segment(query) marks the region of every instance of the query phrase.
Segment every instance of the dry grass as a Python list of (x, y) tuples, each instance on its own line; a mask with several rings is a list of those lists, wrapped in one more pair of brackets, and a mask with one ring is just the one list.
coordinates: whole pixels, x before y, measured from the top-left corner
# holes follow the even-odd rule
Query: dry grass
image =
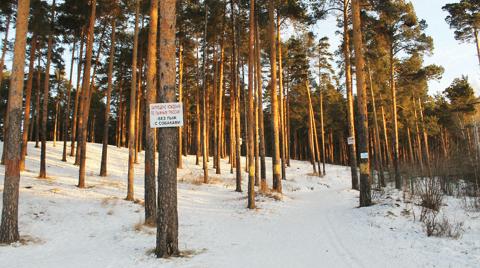
[(106, 197), (102, 199), (101, 204), (102, 207), (113, 206), (111, 205), (116, 205), (117, 201), (118, 201), (118, 197), (112, 196), (108, 196), (110, 197)]
[[(205, 184), (204, 181), (204, 177), (202, 176), (192, 177), (194, 176), (185, 175), (178, 179), (178, 182), (183, 183), (195, 185), (199, 186), (200, 185)], [(209, 176), (208, 183), (206, 184), (217, 185), (222, 184), (227, 180), (214, 176)]]
[(156, 231), (155, 226), (151, 226), (144, 223), (143, 219), (140, 219), (133, 227), (136, 232), (144, 233), (148, 235), (155, 235), (156, 233)]
[(276, 201), (282, 201), (283, 199), (283, 195), (280, 193), (272, 191), (269, 189), (266, 191), (260, 191), (256, 193), (256, 195), (265, 197), (270, 198)]

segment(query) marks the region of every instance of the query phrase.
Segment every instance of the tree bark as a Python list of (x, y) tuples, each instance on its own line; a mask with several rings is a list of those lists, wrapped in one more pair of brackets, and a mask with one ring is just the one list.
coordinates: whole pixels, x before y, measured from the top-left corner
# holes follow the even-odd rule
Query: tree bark
[[(183, 44), (180, 44), (179, 46), (178, 67), (179, 71), (178, 86), (178, 101), (183, 104), (183, 67), (184, 63), (183, 62)], [(182, 153), (183, 147), (183, 128), (179, 126), (178, 131), (178, 159), (177, 168), (182, 169), (183, 167)]]
[(67, 146), (68, 134), (70, 126), (69, 127), (70, 117), (71, 94), (72, 84), (73, 70), (75, 58), (76, 37), (75, 39), (72, 48), (72, 54), (70, 70), (69, 81), (67, 92), (67, 99), (66, 101), (67, 109), (66, 113), (64, 117), (64, 129), (63, 138), (64, 142), (63, 144), (62, 161), (65, 162), (67, 161)]
[(257, 107), (258, 111), (259, 130), (259, 144), (260, 166), (260, 189), (262, 192), (266, 192), (268, 188), (266, 178), (266, 173), (265, 150), (264, 125), (263, 102), (263, 87), (261, 71), (261, 59), (260, 55), (261, 49), (261, 45), (259, 39), (258, 14), (257, 12), (256, 28), (255, 35), (256, 46), (255, 44), (256, 56), (256, 76), (258, 87), (257, 97), (258, 99)]
[(107, 176), (107, 166), (108, 144), (109, 125), (110, 117), (111, 95), (113, 84), (112, 80), (113, 78), (113, 69), (115, 54), (116, 27), (116, 18), (112, 18), (111, 23), (111, 39), (109, 60), (107, 80), (106, 104), (104, 118), (104, 124), (103, 135), (102, 150), (101, 163), (100, 176), (105, 177)]
[(88, 119), (90, 107), (90, 72), (92, 60), (93, 49), (94, 29), (96, 13), (96, 0), (92, 0), (91, 5), (91, 11), (90, 15), (88, 31), (87, 35), (86, 56), (82, 85), (82, 99), (83, 107), (81, 108), (83, 111), (83, 115), (79, 117), (79, 131), (78, 142), (81, 146), (80, 155), (79, 181), (77, 186), (80, 188), (85, 188), (86, 166), (86, 151), (87, 135)]
[(279, 121), (280, 133), (279, 131), (280, 137), (280, 149), (281, 165), (281, 169), (282, 179), (286, 181), (285, 158), (285, 146), (288, 141), (285, 138), (285, 132), (284, 111), (284, 107), (283, 103), (284, 99), (283, 76), (282, 50), (282, 45), (280, 35), (280, 16), (277, 8), (277, 31), (276, 33), (277, 37), (278, 61), (278, 65), (279, 71), (278, 69), (279, 87), (279, 117), (280, 115)]
[[(345, 81), (347, 92), (347, 101), (348, 123), (348, 128), (349, 136), (355, 140), (355, 129), (354, 108), (353, 101), (352, 84), (351, 65), (350, 44), (350, 40), (348, 16), (348, 9), (350, 0), (343, 0), (343, 33), (344, 39), (343, 50), (345, 65)], [(352, 189), (359, 189), (358, 183), (357, 160), (356, 150), (356, 146), (355, 142), (352, 144), (348, 145), (349, 149), (349, 154), (350, 166), (352, 181)]]
[[(178, 131), (174, 128), (160, 128), (158, 137), (159, 155), (158, 180), (158, 201), (157, 220), (156, 253), (157, 257), (164, 257), (175, 256), (179, 254), (178, 243), (178, 223), (177, 200), (177, 155)], [(176, 102), (175, 89), (175, 17), (176, 11), (175, 0), (165, 0), (160, 2), (160, 27), (161, 31), (160, 52), (160, 75), (163, 79), (160, 80), (160, 86), (158, 93), (160, 102)]]
[(145, 200), (145, 224), (150, 225), (155, 225), (156, 221), (156, 193), (155, 170), (155, 141), (156, 129), (150, 127), (150, 105), (156, 102), (156, 89), (157, 83), (156, 79), (157, 67), (157, 41), (158, 19), (158, 0), (150, 1), (150, 26), (148, 34), (147, 55), (147, 61), (146, 80), (147, 84), (146, 91), (146, 104), (145, 115), (146, 119), (145, 140), (145, 172), (144, 176), (145, 184), (144, 190)]
[[(53, 48), (53, 32), (50, 32), (48, 38), (47, 59), (44, 84), (43, 104), (42, 109), (41, 132), (41, 148), (40, 165), (40, 169), (39, 178), (46, 178), (46, 150), (47, 128), (48, 111), (49, 89), (49, 81), (52, 50)], [(51, 25), (49, 30), (53, 31), (54, 20), (55, 14), (55, 0), (54, 0), (52, 4)]]
[(80, 84), (83, 62), (83, 51), (85, 42), (84, 39), (84, 28), (82, 28), (80, 39), (80, 47), (78, 60), (77, 73), (76, 93), (75, 97), (74, 110), (72, 121), (72, 128), (71, 145), (70, 156), (74, 157), (75, 153), (75, 142), (77, 138), (77, 125), (78, 115), (79, 103), (81, 92)]
[(269, 0), (268, 13), (269, 11), (269, 26), (270, 56), (271, 78), (270, 84), (271, 90), (272, 129), (273, 145), (272, 166), (273, 164), (273, 189), (280, 193), (282, 192), (281, 171), (280, 155), (279, 134), (279, 115), (278, 108), (277, 91), (277, 87), (276, 83), (277, 75), (276, 64), (277, 66), (276, 58), (275, 29), (276, 29), (275, 24), (274, 12), (275, 10), (275, 0)]
[(313, 113), (312, 108), (313, 110), (312, 104), (309, 85), (308, 84), (308, 79), (306, 79), (305, 86), (306, 91), (307, 95), (308, 107), (307, 111), (308, 113), (308, 142), (310, 154), (310, 163), (312, 164), (313, 168), (313, 173), (315, 174), (317, 173), (316, 166), (315, 143), (314, 145), (313, 117), (312, 119)]
[(205, 1), (205, 6), (204, 29), (204, 42), (202, 60), (203, 60), (202, 69), (202, 85), (203, 89), (202, 104), (202, 151), (203, 171), (204, 175), (203, 182), (208, 184), (208, 167), (207, 163), (208, 155), (208, 148), (207, 125), (207, 100), (208, 96), (207, 87), (207, 72), (206, 68), (207, 60), (207, 38), (208, 16), (208, 6)]
[(250, 0), (250, 6), (249, 21), (250, 25), (249, 30), (249, 37), (248, 60), (248, 175), (248, 203), (247, 207), (250, 209), (255, 209), (255, 191), (254, 187), (255, 175), (255, 170), (254, 147), (255, 137), (254, 126), (255, 128), (254, 96), (253, 88), (254, 82), (254, 47), (255, 16), (255, 0)]
[(352, 0), (353, 35), (356, 65), (357, 87), (359, 114), (359, 149), (361, 154), (360, 165), (360, 206), (362, 207), (371, 205), (371, 189), (370, 172), (368, 152), (368, 121), (365, 76), (365, 66), (363, 48), (363, 44), (361, 28), (360, 5), (360, 0)]
[(402, 183), (402, 179), (400, 175), (399, 166), (399, 145), (398, 126), (397, 103), (396, 95), (395, 68), (394, 60), (393, 55), (393, 49), (391, 49), (390, 54), (390, 85), (392, 97), (393, 125), (394, 129), (393, 154), (394, 175), (395, 177), (395, 189), (401, 189)]
[(136, 104), (137, 77), (137, 64), (138, 42), (138, 37), (139, 29), (138, 25), (140, 9), (140, 0), (136, 0), (136, 10), (135, 21), (133, 53), (132, 64), (132, 78), (130, 91), (129, 128), (128, 135), (129, 133), (128, 142), (129, 153), (128, 166), (128, 176), (127, 193), (126, 200), (133, 201), (134, 199), (134, 175), (135, 147), (135, 126)]
[(37, 36), (35, 33), (31, 41), (29, 65), (29, 71), (28, 75), (26, 88), (25, 107), (23, 128), (21, 154), (19, 166), (21, 172), (25, 170), (25, 160), (27, 153), (28, 139), (28, 135), (30, 123), (30, 115), (31, 95), (33, 83), (34, 67), (35, 59), (35, 55), (37, 40)]
[(20, 238), (18, 230), (18, 205), (19, 193), (20, 171), (19, 167), (20, 157), (20, 141), (23, 91), (26, 38), (28, 27), (28, 21), (30, 0), (18, 1), (17, 14), (15, 43), (14, 48), (14, 55), (12, 67), (12, 74), (10, 80), (10, 88), (8, 97), (7, 112), (8, 120), (9, 124), (5, 131), (5, 141), (4, 145), (5, 157), (5, 174), (3, 194), (3, 198), (2, 215), (0, 227), (0, 244), (9, 244), (18, 241)]

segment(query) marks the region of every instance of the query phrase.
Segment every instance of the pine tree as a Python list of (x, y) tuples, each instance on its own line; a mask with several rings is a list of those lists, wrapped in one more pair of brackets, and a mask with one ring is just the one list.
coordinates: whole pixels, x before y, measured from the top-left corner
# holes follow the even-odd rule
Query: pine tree
[(18, 229), (18, 205), (19, 193), (20, 171), (19, 167), (20, 157), (20, 141), (23, 91), (24, 79), (24, 70), (26, 43), (26, 38), (28, 27), (28, 21), (30, 0), (18, 1), (14, 51), (14, 55), (12, 69), (12, 75), (10, 79), (10, 87), (8, 99), (7, 113), (9, 125), (7, 126), (4, 147), (5, 145), (5, 176), (3, 194), (3, 198), (2, 215), (0, 227), (0, 243), (12, 243), (20, 239)]

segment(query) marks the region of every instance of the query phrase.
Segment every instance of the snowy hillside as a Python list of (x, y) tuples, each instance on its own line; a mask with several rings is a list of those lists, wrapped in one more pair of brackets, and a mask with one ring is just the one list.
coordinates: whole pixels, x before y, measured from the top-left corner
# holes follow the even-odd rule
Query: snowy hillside
[[(257, 210), (246, 210), (246, 193), (235, 193), (234, 175), (230, 173), (226, 160), (222, 161), (222, 175), (218, 175), (211, 169), (211, 184), (201, 184), (201, 167), (196, 165), (194, 156), (184, 158), (184, 168), (179, 171), (179, 245), (185, 257), (159, 260), (152, 254), (155, 244), (155, 229), (143, 226), (143, 154), (140, 154), (139, 164), (135, 166), (135, 192), (138, 202), (134, 203), (123, 200), (126, 195), (128, 149), (109, 147), (108, 178), (99, 177), (101, 144), (88, 144), (87, 189), (77, 189), (78, 167), (74, 166), (72, 157), (67, 163), (61, 162), (61, 142), (55, 147), (48, 143), (47, 180), (37, 179), (40, 151), (30, 142), (26, 166), (28, 171), (22, 173), (20, 196), (20, 217), (19, 228), (24, 242), (9, 246), (0, 246), (0, 267), (302, 267), (477, 267), (480, 263), (480, 213), (464, 212), (458, 200), (448, 199), (447, 216), (464, 221), (464, 235), (458, 239), (427, 237), (420, 222), (415, 221), (415, 204), (402, 202), (402, 194), (387, 190), (372, 207), (358, 209), (358, 192), (349, 190), (350, 176), (348, 167), (327, 166), (327, 176), (323, 178), (309, 176), (312, 167), (306, 162), (292, 161), (292, 166), (287, 169), (288, 179), (284, 184), (284, 194), (281, 200), (274, 196), (257, 196)], [(0, 190), (3, 190), (4, 166), (0, 166)], [(271, 186), (271, 177), (269, 173), (268, 182)]]

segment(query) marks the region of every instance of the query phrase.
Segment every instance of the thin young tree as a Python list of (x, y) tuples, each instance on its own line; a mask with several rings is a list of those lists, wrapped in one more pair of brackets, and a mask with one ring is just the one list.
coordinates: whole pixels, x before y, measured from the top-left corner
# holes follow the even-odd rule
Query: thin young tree
[(52, 6), (51, 10), (50, 31), (48, 35), (47, 56), (47, 61), (45, 69), (44, 89), (43, 98), (42, 108), (41, 125), (41, 146), (40, 167), (39, 178), (46, 178), (46, 150), (47, 130), (48, 108), (49, 94), (50, 70), (52, 50), (53, 50), (53, 36), (55, 13), (55, 0), (53, 0)]
[(17, 12), (16, 31), (12, 69), (12, 74), (10, 80), (10, 88), (8, 97), (7, 112), (8, 120), (9, 124), (5, 131), (5, 141), (4, 145), (5, 155), (5, 174), (3, 194), (3, 198), (2, 215), (0, 227), (0, 244), (4, 243), (9, 244), (18, 241), (20, 238), (18, 228), (18, 205), (19, 193), (20, 171), (19, 167), (20, 157), (20, 141), (23, 91), (24, 79), (24, 71), (26, 44), (26, 38), (28, 27), (28, 21), (30, 2), (29, 0), (18, 1)]
[(113, 84), (112, 79), (113, 81), (113, 72), (115, 53), (116, 28), (116, 19), (114, 15), (111, 19), (111, 31), (110, 50), (107, 79), (106, 104), (105, 108), (104, 121), (104, 127), (102, 149), (101, 163), (100, 176), (107, 177), (107, 166), (108, 144), (110, 112), (111, 100), (111, 95)]
[(28, 132), (30, 124), (30, 113), (31, 95), (33, 83), (34, 68), (35, 56), (37, 40), (37, 36), (34, 34), (31, 41), (30, 46), (29, 72), (27, 79), (26, 91), (25, 104), (25, 113), (23, 126), (22, 141), (20, 167), (21, 171), (25, 170), (25, 160), (27, 152), (28, 138)]

